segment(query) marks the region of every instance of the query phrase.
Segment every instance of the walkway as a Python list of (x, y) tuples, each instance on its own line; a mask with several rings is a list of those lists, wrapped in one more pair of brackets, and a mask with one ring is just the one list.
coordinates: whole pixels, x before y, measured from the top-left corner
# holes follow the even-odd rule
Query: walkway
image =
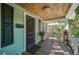
[[(47, 39), (42, 42), (41, 47), (34, 55), (72, 55), (73, 54), (70, 48), (66, 45), (62, 43), (57, 42), (57, 40), (55, 39), (49, 38), (51, 39)], [(29, 53), (25, 52), (24, 55), (31, 55)]]
[(71, 49), (67, 46), (64, 44), (57, 42), (57, 40), (53, 39), (49, 39), (45, 40), (41, 45), (41, 48), (37, 51), (35, 55), (71, 55), (72, 53), (71, 54)]

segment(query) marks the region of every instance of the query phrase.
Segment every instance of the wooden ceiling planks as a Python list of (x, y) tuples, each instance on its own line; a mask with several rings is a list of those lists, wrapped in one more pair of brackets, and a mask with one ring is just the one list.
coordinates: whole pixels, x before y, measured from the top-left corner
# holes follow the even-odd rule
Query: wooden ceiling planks
[[(64, 18), (69, 10), (69, 9), (71, 5), (72, 4), (66, 3), (18, 3), (18, 5), (26, 10), (27, 10), (33, 13), (34, 14), (39, 16), (45, 21), (53, 19), (62, 18)], [(46, 12), (44, 9), (45, 6), (48, 6), (50, 10)]]

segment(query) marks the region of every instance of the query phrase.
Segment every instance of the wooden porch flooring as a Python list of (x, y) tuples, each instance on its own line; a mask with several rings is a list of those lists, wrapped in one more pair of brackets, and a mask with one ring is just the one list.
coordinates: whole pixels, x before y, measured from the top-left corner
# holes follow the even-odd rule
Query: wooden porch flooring
[[(57, 40), (53, 39), (46, 39), (46, 40), (42, 42), (41, 47), (34, 55), (72, 55), (73, 54), (70, 48), (66, 45), (62, 43), (57, 42)], [(30, 53), (26, 53), (25, 51), (25, 55), (30, 55)]]

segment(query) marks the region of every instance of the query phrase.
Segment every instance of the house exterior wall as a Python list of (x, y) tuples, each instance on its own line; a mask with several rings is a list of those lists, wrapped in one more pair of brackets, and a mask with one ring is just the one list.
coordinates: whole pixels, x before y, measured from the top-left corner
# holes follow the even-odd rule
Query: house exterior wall
[(36, 18), (35, 21), (35, 41), (36, 39), (35, 43), (37, 44), (41, 41), (41, 37), (39, 35), (39, 18)]
[[(14, 43), (13, 44), (2, 48), (0, 47), (0, 55), (5, 54), (10, 55), (21, 54), (19, 53), (24, 52), (25, 49), (23, 48), (27, 46), (24, 45), (24, 39), (25, 41), (24, 36), (24, 29), (26, 28), (16, 28), (16, 24), (23, 24), (24, 26), (24, 13), (25, 11), (20, 9), (19, 7), (13, 4), (8, 4), (14, 7)], [(39, 18), (36, 17), (35, 20), (35, 41), (36, 39), (35, 43), (37, 44), (41, 39), (41, 37), (39, 35)], [(0, 23), (1, 21), (1, 3), (0, 5)], [(0, 41), (1, 39), (1, 22), (0, 24)], [(26, 13), (27, 13), (27, 12), (26, 11)], [(1, 43), (1, 40), (0, 42)], [(1, 44), (0, 45), (1, 46)]]
[[(23, 47), (23, 43), (24, 41), (23, 41), (24, 40), (24, 36), (23, 35), (24, 35), (24, 28), (18, 29), (18, 28), (16, 28), (16, 26), (15, 26), (17, 23), (24, 24), (23, 18), (24, 19), (24, 14), (23, 11), (14, 6), (14, 43), (12, 45), (7, 46), (0, 49), (0, 54), (17, 54), (23, 51), (23, 49), (24, 47)], [(0, 39), (1, 39), (1, 35), (0, 35)], [(1, 8), (1, 6), (0, 7)], [(0, 24), (2, 24), (0, 23)], [(1, 4), (0, 4), (1, 5)], [(1, 10), (1, 9), (0, 9)], [(0, 13), (1, 14), (1, 13)], [(0, 17), (1, 18), (1, 17)], [(0, 26), (1, 27), (1, 26)], [(0, 29), (1, 30), (1, 29)]]

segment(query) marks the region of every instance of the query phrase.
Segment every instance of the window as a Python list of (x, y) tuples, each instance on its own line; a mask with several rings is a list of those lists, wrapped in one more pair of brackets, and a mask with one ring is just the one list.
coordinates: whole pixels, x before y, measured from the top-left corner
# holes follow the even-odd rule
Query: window
[(14, 11), (13, 7), (10, 6), (6, 4), (1, 4), (1, 47), (3, 47), (13, 44), (13, 11)]

